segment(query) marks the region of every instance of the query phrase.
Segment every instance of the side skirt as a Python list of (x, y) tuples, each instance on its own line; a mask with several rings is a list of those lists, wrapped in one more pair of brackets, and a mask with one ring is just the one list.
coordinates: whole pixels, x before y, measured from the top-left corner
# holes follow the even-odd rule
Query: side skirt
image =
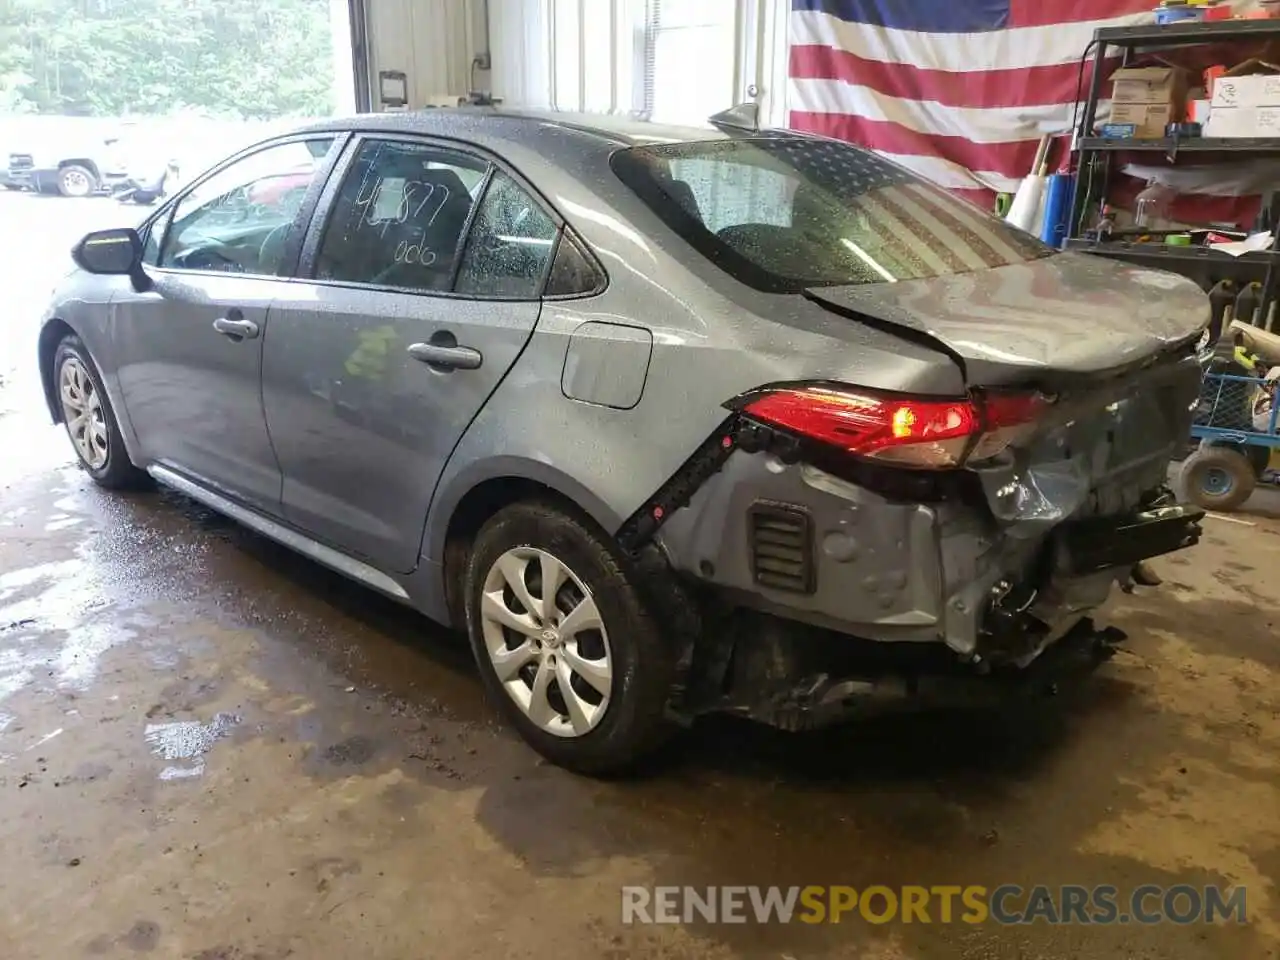
[(147, 466), (147, 472), (158, 482), (186, 495), (210, 508), (299, 553), (333, 570), (397, 600), (407, 603), (410, 599), (409, 594), (396, 580), (366, 563), (316, 541), (295, 530), (236, 503), (159, 464)]

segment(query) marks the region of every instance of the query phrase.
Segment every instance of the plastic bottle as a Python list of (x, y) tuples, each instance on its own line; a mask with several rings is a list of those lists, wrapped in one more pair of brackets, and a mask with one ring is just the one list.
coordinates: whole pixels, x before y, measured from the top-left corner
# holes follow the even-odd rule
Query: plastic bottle
[(1222, 336), (1227, 327), (1228, 314), (1234, 305), (1236, 299), (1237, 291), (1235, 282), (1230, 279), (1223, 279), (1214, 285), (1209, 292), (1209, 297), (1211, 309), (1211, 318), (1209, 328), (1211, 342), (1216, 343)]
[(1157, 229), (1164, 225), (1167, 218), (1172, 191), (1152, 179), (1136, 198), (1134, 223), (1138, 228)]
[(1114, 211), (1109, 205), (1103, 204), (1099, 211), (1099, 218), (1095, 229), (1098, 241), (1104, 241), (1109, 239), (1115, 227), (1116, 223)]

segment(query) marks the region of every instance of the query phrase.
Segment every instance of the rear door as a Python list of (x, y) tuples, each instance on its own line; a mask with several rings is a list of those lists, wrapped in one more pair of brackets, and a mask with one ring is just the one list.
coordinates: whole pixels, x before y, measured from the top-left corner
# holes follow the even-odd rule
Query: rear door
[(283, 507), (286, 518), (313, 535), (394, 573), (416, 567), (423, 523), (437, 479), (460, 436), (523, 349), (538, 320), (541, 290), (557, 237), (557, 222), (514, 178), (482, 155), (422, 140), (368, 137), (352, 141), (340, 170), (327, 187), (304, 248), (300, 280), (275, 302), (264, 354), (264, 406), (283, 474)]
[(306, 221), (307, 204), (314, 205), (334, 135), (326, 134), (274, 143), (240, 157), (196, 184), (150, 230), (145, 258), (153, 289), (121, 294), (113, 301), (112, 337), (120, 360), (118, 375), (126, 409), (147, 459), (165, 464), (262, 510), (278, 511), (281, 476), (265, 425), (260, 390), (262, 349), (272, 301), (288, 288)]

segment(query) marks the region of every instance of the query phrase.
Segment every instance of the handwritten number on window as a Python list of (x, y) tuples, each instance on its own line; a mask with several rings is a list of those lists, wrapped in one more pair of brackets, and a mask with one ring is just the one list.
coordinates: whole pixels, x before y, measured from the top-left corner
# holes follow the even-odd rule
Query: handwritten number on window
[(426, 214), (425, 227), (431, 226), (449, 199), (450, 192), (447, 186), (416, 180), (382, 177), (370, 178), (371, 170), (366, 172), (355, 199), (355, 207), (359, 212), (358, 228), (368, 226), (380, 230), (380, 236), (384, 236), (391, 225), (401, 225), (411, 220), (418, 224)]
[(436, 253), (430, 250), (420, 243), (411, 243), (402, 240), (396, 247), (394, 258), (396, 264), (409, 264), (425, 266), (430, 266), (434, 264), (437, 258)]

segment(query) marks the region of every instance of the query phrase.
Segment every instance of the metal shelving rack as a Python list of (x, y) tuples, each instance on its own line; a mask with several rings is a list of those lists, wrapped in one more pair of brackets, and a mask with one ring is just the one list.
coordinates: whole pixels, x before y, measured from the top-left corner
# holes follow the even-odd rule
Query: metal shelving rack
[(1243, 282), (1264, 282), (1263, 301), (1269, 303), (1276, 292), (1270, 289), (1280, 274), (1274, 267), (1280, 263), (1280, 253), (1265, 251), (1235, 257), (1205, 248), (1171, 247), (1153, 243), (1093, 242), (1080, 236), (1094, 175), (1102, 167), (1100, 197), (1106, 197), (1111, 173), (1111, 154), (1118, 152), (1159, 152), (1175, 163), (1180, 154), (1193, 153), (1201, 160), (1218, 155), (1280, 153), (1280, 138), (1207, 138), (1111, 139), (1092, 135), (1106, 72), (1106, 62), (1110, 48), (1120, 48), (1122, 66), (1127, 66), (1135, 53), (1193, 45), (1275, 39), (1280, 41), (1280, 20), (1233, 20), (1210, 22), (1195, 21), (1172, 24), (1101, 28), (1095, 31), (1093, 76), (1076, 136), (1078, 159), (1066, 247), (1186, 274), (1206, 286), (1224, 277)]

